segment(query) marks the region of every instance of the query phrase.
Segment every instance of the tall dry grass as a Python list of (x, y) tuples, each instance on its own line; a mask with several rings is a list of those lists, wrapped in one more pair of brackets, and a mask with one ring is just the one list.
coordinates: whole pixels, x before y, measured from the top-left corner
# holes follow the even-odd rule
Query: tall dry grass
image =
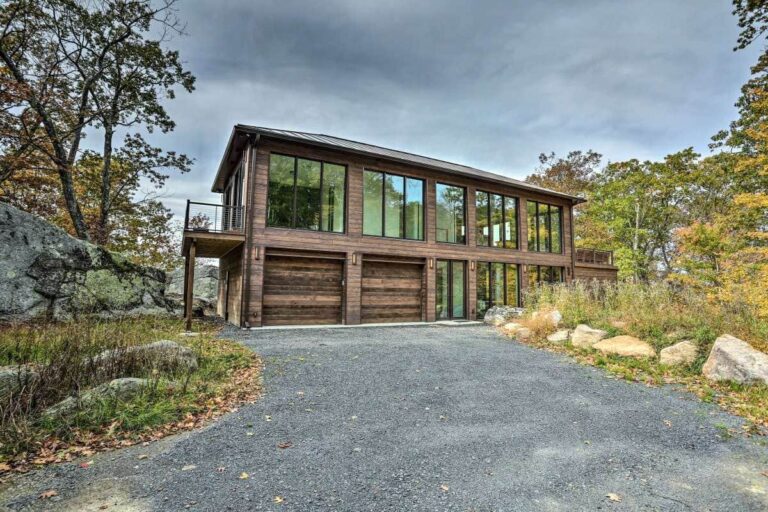
[[(0, 327), (0, 366), (29, 367), (39, 374), (39, 378), (27, 382), (21, 390), (0, 398), (0, 461), (28, 449), (48, 435), (66, 437), (68, 430), (74, 427), (81, 429), (97, 429), (102, 425), (120, 421), (120, 428), (134, 429), (171, 420), (189, 411), (200, 397), (215, 393), (215, 387), (229, 376), (233, 370), (252, 364), (250, 351), (233, 343), (216, 339), (214, 326), (201, 326), (203, 332), (196, 338), (179, 338), (184, 326), (178, 319), (144, 317), (115, 320), (83, 320), (76, 322), (27, 325), (8, 325)], [(87, 389), (119, 377), (140, 377), (150, 380), (144, 392), (131, 403), (116, 403), (108, 400), (73, 416), (52, 421), (41, 413), (68, 396), (75, 396)], [(199, 369), (191, 375), (181, 367), (176, 371), (161, 371), (138, 362), (128, 351), (129, 347), (154, 342), (163, 339), (174, 340), (190, 347), (198, 355)], [(106, 362), (95, 357), (106, 350), (115, 352)]]
[(663, 282), (636, 283), (630, 282), (606, 283), (594, 282), (586, 283), (580, 282), (537, 287), (526, 292), (525, 303), (530, 310), (557, 309), (562, 313), (564, 325), (571, 327), (584, 323), (593, 327), (605, 329), (613, 334), (627, 333), (653, 343), (658, 350), (683, 339), (694, 339), (707, 351), (712, 342), (721, 334), (728, 333), (746, 340), (758, 349), (768, 352), (768, 323), (759, 319), (758, 315), (743, 304), (730, 303), (714, 300), (697, 291)]

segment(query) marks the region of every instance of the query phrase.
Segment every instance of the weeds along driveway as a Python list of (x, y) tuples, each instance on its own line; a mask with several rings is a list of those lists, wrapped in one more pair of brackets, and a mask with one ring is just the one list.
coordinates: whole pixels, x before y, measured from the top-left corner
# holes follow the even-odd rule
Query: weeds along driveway
[[(727, 437), (726, 428), (739, 428), (741, 421), (683, 392), (614, 380), (601, 370), (579, 365), (566, 358), (506, 340), (487, 327), (413, 327), (272, 331), (228, 331), (225, 336), (238, 338), (261, 354), (265, 361), (265, 395), (260, 401), (226, 417), (206, 429), (151, 445), (100, 455), (86, 471), (72, 463), (19, 479), (3, 496), (10, 508), (98, 509), (103, 504), (110, 510), (488, 510), (765, 510), (768, 506), (768, 453), (763, 438)], [(59, 501), (36, 499), (45, 489), (57, 489)]]

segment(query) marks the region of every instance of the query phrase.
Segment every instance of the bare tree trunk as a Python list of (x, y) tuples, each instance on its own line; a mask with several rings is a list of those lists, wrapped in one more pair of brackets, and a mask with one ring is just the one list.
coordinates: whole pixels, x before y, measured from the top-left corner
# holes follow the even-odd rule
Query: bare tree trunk
[[(635, 260), (636, 260), (639, 247), (639, 239), (640, 217), (640, 205), (638, 200), (636, 198), (635, 203), (635, 221), (633, 241), (633, 253)], [(635, 281), (639, 280), (637, 265), (637, 260), (635, 262), (633, 271)]]
[[(84, 240), (89, 240), (89, 235), (76, 195), (72, 178), (72, 166), (69, 161), (68, 156), (52, 120), (43, 104), (32, 94), (29, 99), (30, 106), (39, 114), (43, 127), (54, 150), (55, 155), (54, 159), (62, 188), (62, 193), (77, 236)], [(17, 66), (15, 61), (0, 46), (0, 58), (7, 66), (17, 83), (28, 87), (28, 83)]]
[(109, 215), (111, 204), (111, 188), (112, 172), (111, 168), (113, 148), (113, 139), (114, 133), (113, 128), (110, 124), (105, 124), (104, 129), (105, 131), (103, 149), (103, 164), (101, 176), (101, 191), (99, 207), (98, 236), (97, 244), (104, 245), (108, 242), (108, 227)]

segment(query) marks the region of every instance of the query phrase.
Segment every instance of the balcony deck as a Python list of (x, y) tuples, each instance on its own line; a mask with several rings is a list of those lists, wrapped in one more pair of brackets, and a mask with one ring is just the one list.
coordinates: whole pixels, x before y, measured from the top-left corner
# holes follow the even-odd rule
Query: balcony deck
[(614, 264), (613, 252), (586, 248), (576, 248), (575, 258), (574, 279), (584, 281), (591, 281), (595, 280), (600, 281), (615, 282), (618, 278), (618, 269)]
[(195, 257), (220, 258), (243, 243), (245, 239), (243, 207), (238, 207), (188, 201), (184, 225), (182, 248), (182, 255), (189, 255), (193, 240), (195, 244)]

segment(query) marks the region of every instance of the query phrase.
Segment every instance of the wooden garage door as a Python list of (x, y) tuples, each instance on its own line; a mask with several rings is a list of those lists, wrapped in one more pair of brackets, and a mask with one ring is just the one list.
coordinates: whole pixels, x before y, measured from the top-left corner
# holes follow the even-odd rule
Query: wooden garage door
[(363, 267), (362, 286), (361, 323), (405, 322), (422, 321), (423, 283), (423, 264), (369, 261), (364, 261)]
[(264, 269), (262, 321), (264, 325), (297, 325), (342, 324), (343, 260), (281, 256), (267, 256)]

